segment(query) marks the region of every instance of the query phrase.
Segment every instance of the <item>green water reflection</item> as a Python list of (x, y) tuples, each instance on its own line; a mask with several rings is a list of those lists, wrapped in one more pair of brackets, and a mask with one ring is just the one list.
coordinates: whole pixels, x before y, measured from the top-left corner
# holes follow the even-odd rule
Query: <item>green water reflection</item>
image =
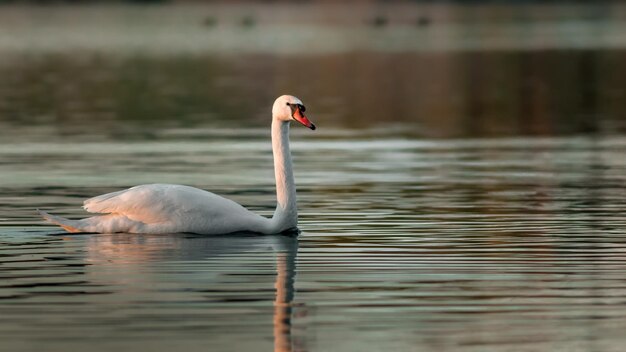
[(353, 129), (394, 128), (409, 136), (441, 137), (523, 135), (555, 135), (585, 133), (614, 133), (624, 130), (626, 91), (624, 87), (626, 52), (619, 50), (548, 51), (421, 53), (394, 54), (358, 53), (315, 56), (279, 56), (257, 55), (241, 57), (142, 57), (116, 59), (93, 55), (77, 58), (66, 55), (26, 57), (0, 67), (0, 122), (7, 126), (1, 134), (11, 134), (10, 125), (55, 125), (65, 134), (95, 131), (115, 135), (139, 128), (162, 127), (207, 127), (268, 126), (270, 103), (282, 92), (293, 92), (305, 100), (316, 120), (324, 127)]

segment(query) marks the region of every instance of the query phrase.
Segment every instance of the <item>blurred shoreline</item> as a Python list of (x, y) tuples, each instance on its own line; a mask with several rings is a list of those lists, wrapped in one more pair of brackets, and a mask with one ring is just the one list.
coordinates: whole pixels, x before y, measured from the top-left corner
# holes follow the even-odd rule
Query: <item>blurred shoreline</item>
[(34, 126), (45, 126), (48, 135), (78, 136), (96, 133), (133, 138), (153, 138), (149, 128), (215, 128), (266, 127), (272, 102), (278, 94), (293, 93), (305, 100), (320, 127), (339, 129), (386, 131), (391, 126), (397, 136), (441, 138), (536, 135), (613, 134), (626, 132), (625, 112), (626, 46), (626, 5), (470, 5), (388, 5), (378, 4), (352, 5), (330, 4), (214, 5), (110, 5), (0, 6), (0, 117), (0, 139), (25, 126), (34, 132)]
[(28, 5), (0, 5), (0, 52), (4, 55), (18, 54), (92, 51), (119, 55), (145, 53), (152, 55), (257, 53), (299, 55), (326, 54), (363, 51), (392, 52), (567, 49), (626, 48), (626, 5), (618, 4), (516, 5), (374, 4), (211, 4), (107, 5), (99, 4), (38, 6)]

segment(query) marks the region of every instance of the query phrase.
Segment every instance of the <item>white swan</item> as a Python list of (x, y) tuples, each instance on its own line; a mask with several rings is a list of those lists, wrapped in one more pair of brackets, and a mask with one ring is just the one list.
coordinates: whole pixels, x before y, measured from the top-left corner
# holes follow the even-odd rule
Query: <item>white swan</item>
[(267, 234), (275, 234), (297, 228), (296, 190), (294, 182), (289, 144), (289, 131), (290, 121), (295, 120), (314, 131), (315, 127), (304, 114), (305, 108), (300, 99), (289, 95), (283, 95), (275, 100), (272, 110), (273, 117), (271, 129), (277, 196), (277, 206), (273, 217), (269, 219), (253, 213), (235, 202), (207, 191), (183, 185), (155, 184), (142, 185), (119, 191), (98, 196), (85, 201), (83, 207), (88, 212), (102, 214), (79, 220), (71, 220), (39, 211), (44, 218), (70, 232), (115, 233), (120, 232), (150, 234), (176, 233), (221, 234), (246, 231)]

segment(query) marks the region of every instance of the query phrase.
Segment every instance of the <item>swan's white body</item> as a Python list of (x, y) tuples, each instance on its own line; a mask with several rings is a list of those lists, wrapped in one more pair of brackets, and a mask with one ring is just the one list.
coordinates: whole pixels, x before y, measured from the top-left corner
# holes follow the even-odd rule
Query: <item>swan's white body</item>
[(87, 212), (102, 214), (79, 220), (70, 220), (40, 211), (43, 217), (70, 232), (114, 233), (118, 232), (152, 234), (172, 233), (223, 234), (246, 231), (267, 234), (275, 234), (297, 228), (297, 214), (296, 195), (289, 144), (289, 124), (291, 120), (297, 120), (312, 129), (316, 128), (303, 114), (304, 108), (300, 100), (292, 96), (281, 96), (274, 102), (272, 126), (272, 142), (277, 194), (277, 206), (273, 217), (269, 219), (255, 214), (233, 201), (207, 191), (183, 185), (157, 184), (141, 185), (120, 191), (102, 195), (86, 200), (83, 207)]
[(84, 209), (92, 213), (105, 214), (78, 220), (68, 220), (43, 213), (44, 217), (71, 232), (115, 233), (119, 232), (153, 234), (166, 233), (179, 233), (183, 232), (205, 234), (223, 234), (244, 231), (250, 231), (264, 233), (277, 233), (288, 229), (280, 229), (269, 219), (255, 214), (233, 201), (210, 192), (189, 186), (165, 184), (148, 184), (91, 198), (84, 202)]

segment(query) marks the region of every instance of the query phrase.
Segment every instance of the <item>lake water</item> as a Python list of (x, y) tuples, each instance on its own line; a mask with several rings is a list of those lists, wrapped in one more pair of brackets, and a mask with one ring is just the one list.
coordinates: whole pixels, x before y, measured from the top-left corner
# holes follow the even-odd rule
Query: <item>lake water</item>
[[(183, 46), (162, 50), (160, 41), (147, 51), (109, 33), (90, 47), (75, 51), (82, 39), (70, 36), (57, 51), (42, 44), (70, 26), (61, 21), (82, 10), (54, 8), (50, 23), (41, 18), (41, 8), (8, 7), (0, 15), (14, 20), (12, 36), (0, 34), (0, 51), (9, 52), (0, 69), (0, 350), (15, 351), (170, 351), (177, 348), (192, 351), (621, 351), (626, 344), (626, 143), (624, 111), (625, 50), (608, 45), (557, 45), (547, 51), (532, 45), (515, 49), (459, 46), (455, 39), (442, 48), (419, 50), (397, 39), (407, 50), (377, 48), (379, 38), (360, 41), (361, 49), (271, 53), (260, 48), (234, 56), (245, 35), (238, 33), (232, 48), (192, 50)], [(292, 127), (292, 144), (302, 233), (298, 236), (229, 236), (100, 234), (70, 235), (40, 220), (36, 208), (74, 219), (86, 215), (79, 207), (85, 198), (137, 184), (163, 182), (193, 185), (228, 197), (263, 215), (271, 216), (275, 203), (269, 127), (271, 103), (283, 91), (300, 95), (319, 130)], [(543, 17), (542, 28), (566, 28), (585, 8), (574, 8), (566, 19)], [(583, 26), (605, 28), (607, 38), (615, 38), (615, 22), (581, 15)], [(120, 11), (133, 19), (140, 7), (103, 9), (113, 27)], [(432, 30), (446, 33), (445, 19), (433, 12)], [(513, 33), (527, 24), (513, 21), (503, 26)], [(225, 17), (239, 19), (250, 12), (240, 8)], [(179, 10), (178, 22), (199, 12)], [(403, 39), (391, 22), (386, 35)], [(131, 38), (150, 36), (131, 26)], [(38, 25), (54, 31), (33, 34)], [(261, 12), (258, 36), (264, 37)], [(145, 9), (155, 17), (162, 8)], [(376, 29), (355, 31), (365, 37)], [(36, 25), (24, 25), (24, 16)]]

